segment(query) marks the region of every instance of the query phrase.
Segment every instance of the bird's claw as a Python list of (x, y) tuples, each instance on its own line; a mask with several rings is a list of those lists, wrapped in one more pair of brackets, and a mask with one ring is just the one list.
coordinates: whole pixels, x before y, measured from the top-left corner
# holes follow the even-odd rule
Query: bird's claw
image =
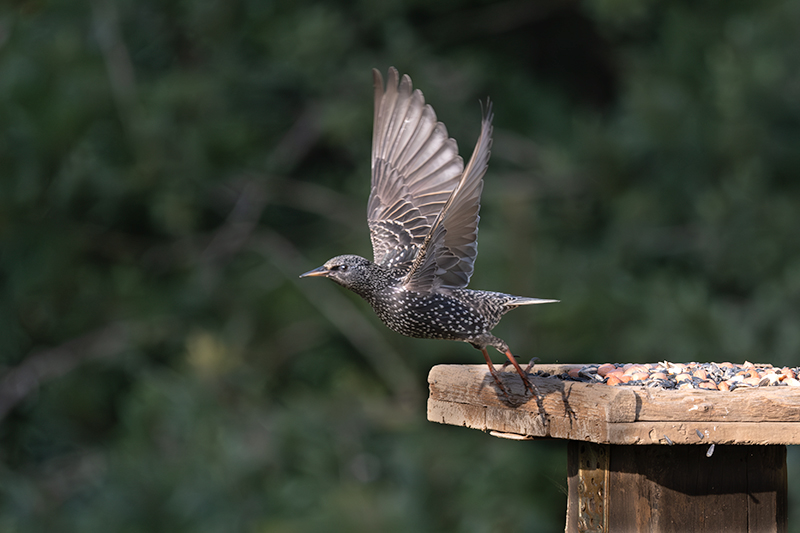
[[(527, 368), (524, 371), (519, 365), (511, 352), (507, 350), (505, 354), (508, 360), (502, 364), (501, 370), (505, 370), (508, 365), (512, 364), (522, 380), (526, 390), (536, 398), (539, 399), (539, 392), (537, 387), (531, 383), (527, 376), (535, 361), (538, 361), (538, 358), (533, 358)], [(508, 396), (508, 393), (501, 381), (484, 347), (481, 350), (487, 362), (491, 374), (500, 389)]]
[(526, 388), (533, 396), (538, 398), (539, 396), (538, 388), (530, 382), (530, 380), (526, 377), (528, 376), (521, 376), (523, 380), (524, 384)]
[(539, 397), (538, 390), (530, 381), (527, 376), (527, 374), (531, 365), (528, 366), (528, 369), (524, 370), (520, 367), (513, 355), (508, 349), (505, 354), (509, 362), (512, 364), (522, 380), (527, 390), (528, 391), (537, 398)]

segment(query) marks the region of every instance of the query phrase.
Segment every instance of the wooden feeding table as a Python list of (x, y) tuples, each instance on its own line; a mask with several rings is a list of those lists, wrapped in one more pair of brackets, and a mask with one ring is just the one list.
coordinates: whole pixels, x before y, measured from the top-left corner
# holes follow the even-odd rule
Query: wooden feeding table
[[(429, 374), (428, 420), (477, 429), (498, 437), (521, 440), (552, 438), (568, 440), (568, 496), (566, 531), (617, 532), (640, 531), (677, 532), (785, 532), (787, 528), (787, 489), (786, 444), (800, 444), (800, 387), (739, 388), (730, 392), (698, 390), (668, 390), (638, 386), (609, 386), (604, 384), (568, 381), (555, 377), (531, 377), (540, 392), (540, 401), (524, 393), (522, 382), (514, 371), (499, 372), (511, 397), (501, 395), (484, 365), (436, 365)], [(534, 369), (557, 375), (582, 365), (541, 365)]]

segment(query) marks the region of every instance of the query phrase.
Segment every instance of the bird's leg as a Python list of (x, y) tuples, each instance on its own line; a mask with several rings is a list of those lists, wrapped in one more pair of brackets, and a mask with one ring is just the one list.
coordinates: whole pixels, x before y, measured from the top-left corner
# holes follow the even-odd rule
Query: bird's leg
[(487, 352), (486, 348), (480, 348), (483, 355), (489, 368), (489, 370), (499, 388), (500, 388), (502, 392), (508, 396), (508, 393), (498, 375), (495, 369), (490, 357)]
[(539, 396), (537, 388), (528, 379), (526, 374), (519, 365), (510, 350), (506, 350), (505, 354), (508, 359), (513, 365), (520, 376), (527, 390), (537, 397)]
[[(524, 371), (526, 374), (531, 373), (533, 368), (535, 365), (535, 363), (540, 361), (538, 357), (533, 357), (529, 362)], [(508, 359), (507, 361), (506, 360), (502, 365), (501, 370), (505, 370), (511, 363)]]
[(525, 374), (531, 373), (532, 370), (536, 362), (540, 362), (538, 357), (533, 357), (529, 362), (529, 363), (525, 369)]

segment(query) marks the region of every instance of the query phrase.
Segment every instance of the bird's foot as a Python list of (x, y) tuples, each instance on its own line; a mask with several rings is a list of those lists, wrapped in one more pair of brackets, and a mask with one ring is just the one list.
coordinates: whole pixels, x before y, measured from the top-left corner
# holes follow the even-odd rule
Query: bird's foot
[[(527, 375), (533, 367), (535, 363), (539, 361), (537, 357), (532, 358), (524, 371), (520, 367), (510, 350), (506, 350), (505, 354), (508, 360), (507, 362), (503, 364), (503, 370), (509, 364), (513, 364), (521, 378), (528, 392), (529, 392), (533, 395), (538, 407), (539, 413), (542, 418), (543, 423), (547, 424), (547, 418), (543, 403), (543, 398), (535, 384), (531, 382)], [(483, 351), (485, 357), (489, 363), (492, 370), (493, 368), (485, 349)]]
[(505, 396), (510, 398), (509, 394), (499, 377), (489, 356), (485, 348), (481, 349), (481, 350), (486, 360), (490, 373), (494, 379), (498, 387), (502, 392)]
[[(533, 368), (537, 362), (541, 360), (537, 357), (533, 357), (525, 368), (524, 371), (525, 374), (529, 374), (532, 373)], [(506, 360), (502, 365), (501, 370), (505, 370), (508, 366), (512, 364), (510, 360)]]
[[(527, 390), (536, 397), (538, 398), (539, 394), (538, 390), (535, 385), (531, 383), (527, 376), (527, 369), (525, 371), (520, 367), (512, 353), (508, 349), (505, 354), (509, 362), (513, 365), (520, 376)], [(529, 363), (528, 368), (532, 368)]]
[[(538, 361), (538, 358), (533, 358), (525, 370), (520, 367), (510, 350), (506, 350), (505, 354), (508, 360), (504, 362), (501, 368), (503, 371), (510, 364), (512, 364), (522, 380), (527, 391), (531, 393), (534, 397), (539, 398), (539, 392), (537, 387), (528, 379), (527, 374), (533, 366), (535, 361)], [(501, 381), (499, 376), (495, 370), (487, 351), (485, 348), (481, 349), (490, 371), (499, 388), (508, 396), (508, 393)]]

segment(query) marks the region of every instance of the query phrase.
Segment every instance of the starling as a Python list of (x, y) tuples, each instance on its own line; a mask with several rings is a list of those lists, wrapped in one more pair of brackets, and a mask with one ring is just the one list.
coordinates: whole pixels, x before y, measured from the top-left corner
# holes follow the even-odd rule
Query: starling
[(373, 262), (356, 255), (341, 255), (328, 260), (324, 265), (301, 275), (327, 277), (359, 295), (369, 303), (383, 323), (394, 331), (409, 337), (463, 341), (482, 351), (491, 373), (501, 390), (505, 391), (485, 348), (490, 346), (505, 354), (530, 392), (535, 393), (525, 371), (519, 366), (506, 343), (490, 333), (505, 313), (519, 306), (555, 302), (559, 300), (521, 297), (502, 293), (467, 289), (477, 252), (477, 238), (481, 192), (490, 154), (493, 112), (489, 101), (483, 114), (480, 135), (466, 169), (458, 151), (456, 141), (448, 136), (445, 125), (438, 121), (431, 106), (427, 105), (420, 90), (413, 90), (411, 80), (407, 74), (400, 79), (396, 69), (390, 67), (386, 89), (380, 71), (373, 70), (375, 98), (371, 188), (367, 216), (374, 256)]

